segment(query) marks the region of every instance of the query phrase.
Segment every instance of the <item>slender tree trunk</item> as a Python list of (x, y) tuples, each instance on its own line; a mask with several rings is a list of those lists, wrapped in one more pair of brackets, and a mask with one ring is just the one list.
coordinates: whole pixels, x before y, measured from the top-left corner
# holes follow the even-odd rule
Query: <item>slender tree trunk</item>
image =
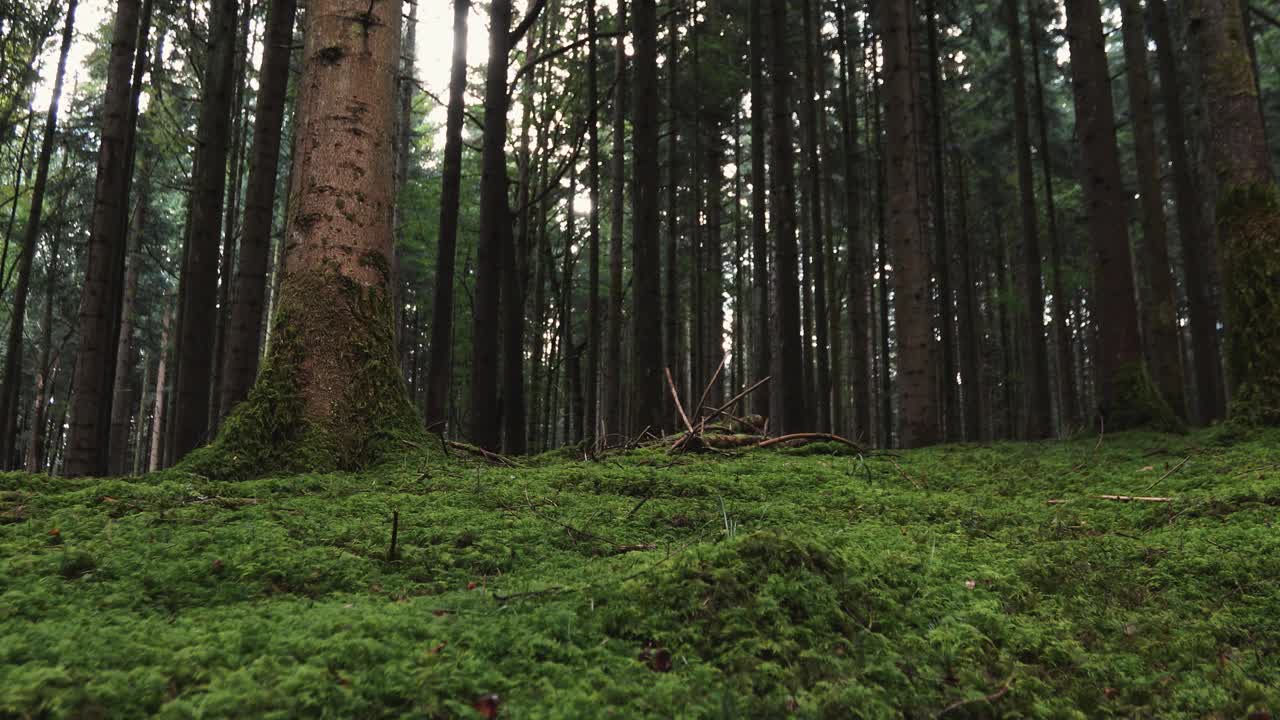
[(846, 6), (844, 0), (836, 4), (836, 21), (838, 37), (840, 100), (839, 108), (843, 154), (845, 221), (845, 252), (847, 264), (845, 279), (845, 294), (848, 304), (850, 338), (848, 363), (853, 409), (851, 435), (868, 439), (872, 436), (870, 379), (868, 357), (869, 308), (871, 303), (867, 292), (868, 260), (865, 245), (860, 232), (862, 219), (861, 196), (858, 183), (861, 167), (859, 157), (856, 94), (851, 88), (851, 48), (848, 37)]
[[(767, 229), (766, 160), (765, 136), (766, 130), (766, 117), (764, 77), (764, 64), (766, 55), (764, 18), (761, 6), (762, 0), (750, 0), (750, 90), (751, 112), (750, 125), (751, 183), (752, 313), (753, 324), (756, 329), (751, 363), (753, 372), (761, 378), (772, 372), (772, 336), (769, 331), (770, 325), (769, 254)], [(771, 390), (767, 383), (752, 395), (752, 407), (756, 415), (767, 416), (771, 413)]]
[(929, 115), (931, 186), (935, 219), (935, 249), (939, 303), (940, 348), (942, 418), (947, 440), (961, 439), (960, 424), (959, 394), (956, 382), (956, 344), (954, 328), (954, 307), (951, 278), (951, 250), (948, 229), (943, 123), (947, 113), (942, 85), (942, 54), (939, 43), (938, 20), (933, 0), (926, 0), (926, 23), (928, 44), (930, 101), (933, 110)]
[[(679, 21), (677, 13), (671, 13), (668, 17), (667, 28), (668, 42), (666, 67), (667, 83), (666, 103), (668, 116), (665, 244), (664, 248), (665, 282), (663, 289), (663, 365), (671, 369), (677, 384), (681, 379), (681, 321), (679, 303), (679, 290), (680, 280), (678, 250), (679, 236), (679, 175), (680, 171), (679, 152), (680, 125), (677, 114), (680, 39), (678, 31)], [(668, 394), (663, 393), (664, 416), (672, 418), (673, 423), (678, 423), (675, 407)]]
[(633, 33), (635, 83), (633, 105), (633, 298), (632, 337), (634, 357), (631, 412), (633, 419), (632, 426), (639, 430), (648, 427), (655, 432), (668, 427), (661, 403), (664, 393), (661, 348), (662, 320), (658, 198), (659, 186), (657, 160), (658, 154), (657, 118), (658, 96), (656, 38), (656, 9), (654, 0), (637, 0), (634, 4)]
[(606, 431), (610, 433), (625, 433), (622, 384), (623, 296), (624, 211), (626, 170), (625, 145), (626, 110), (629, 97), (627, 85), (627, 65), (625, 45), (627, 21), (626, 16), (626, 0), (618, 0), (618, 26), (620, 33), (616, 39), (615, 54), (616, 78), (612, 126), (611, 192), (608, 323), (605, 368), (605, 406)]
[[(77, 0), (70, 0), (67, 8), (58, 63), (37, 162), (35, 182), (28, 210), (17, 279), (10, 312), (3, 377), (0, 381), (0, 469), (9, 469), (10, 458), (14, 456), (14, 443), (22, 377), (23, 343), (26, 309), (34, 258), (41, 229), (44, 199), (48, 183), (49, 168), (57, 130), (58, 112), (67, 60), (72, 41)], [(41, 431), (37, 425), (32, 425), (33, 437)], [(43, 373), (46, 369), (39, 367), (38, 372)], [(0, 264), (0, 273), (5, 269)], [(19, 200), (15, 197), (15, 208)]]
[[(590, 205), (588, 224), (588, 302), (587, 325), (587, 366), (585, 376), (585, 396), (584, 435), (594, 444), (600, 433), (598, 412), (599, 401), (600, 339), (600, 242), (599, 203), (600, 196), (598, 112), (598, 74), (597, 41), (593, 39), (588, 43), (588, 186)], [(594, 38), (597, 29), (595, 0), (587, 0), (588, 37)]]
[(208, 440), (211, 379), (215, 361), (216, 313), (211, 311), (217, 301), (222, 212), (227, 173), (226, 162), (230, 131), (229, 123), (232, 104), (232, 78), (236, 41), (237, 0), (215, 0), (210, 18), (209, 41), (198, 127), (190, 234), (180, 287), (176, 365), (175, 408), (172, 431), (173, 453), (176, 460)]
[(165, 424), (165, 414), (169, 359), (171, 352), (170, 344), (173, 307), (166, 302), (162, 324), (162, 334), (158, 352), (159, 356), (155, 381), (154, 400), (152, 416), (151, 441), (147, 472), (155, 472), (163, 467), (163, 443)]
[(1201, 72), (1209, 113), (1214, 129), (1211, 147), (1218, 181), (1217, 223), (1223, 271), (1227, 370), (1233, 386), (1230, 401), (1230, 415), (1238, 420), (1280, 425), (1280, 361), (1273, 346), (1280, 329), (1280, 205), (1280, 189), (1273, 174), (1256, 83), (1251, 69), (1246, 30), (1239, 3), (1234, 0), (1195, 0), (1190, 3), (1191, 29), (1195, 42), (1203, 51)]
[(1123, 32), (1131, 118), (1133, 125), (1134, 147), (1141, 201), (1143, 234), (1146, 256), (1142, 269), (1151, 290), (1150, 301), (1145, 308), (1147, 359), (1156, 385), (1173, 410), (1181, 416), (1186, 416), (1175, 288), (1170, 262), (1160, 174), (1160, 159), (1156, 142), (1147, 54), (1148, 50), (1145, 19), (1139, 0), (1123, 0)]
[(892, 388), (889, 283), (892, 264), (889, 255), (889, 241), (887, 227), (887, 168), (886, 145), (883, 128), (880, 85), (876, 85), (874, 93), (874, 136), (877, 140), (876, 199), (878, 254), (875, 274), (878, 278), (879, 348), (880, 433), (882, 446), (887, 448), (893, 445), (895, 425)]
[(1013, 84), (1014, 122), (1022, 236), (1018, 295), (1021, 302), (1018, 306), (1019, 330), (1026, 352), (1023, 375), (1028, 423), (1025, 430), (1029, 439), (1043, 439), (1055, 434), (1049, 380), (1047, 345), (1043, 327), (1044, 301), (1038, 218), (1035, 198), (1022, 41), (1022, 25), (1019, 19), (1017, 0), (1004, 0), (1009, 42), (1010, 64)]
[(578, 350), (574, 340), (573, 325), (573, 305), (575, 258), (573, 248), (576, 244), (575, 213), (574, 203), (577, 189), (576, 167), (570, 170), (565, 206), (566, 219), (561, 258), (560, 294), (558, 299), (560, 332), (565, 374), (564, 412), (563, 421), (565, 444), (574, 443), (579, 439), (580, 423), (579, 407), (576, 403), (577, 395), (572, 390), (578, 382)]
[(1098, 314), (1099, 344), (1094, 358), (1099, 375), (1099, 411), (1107, 430), (1121, 429), (1157, 420), (1164, 421), (1159, 394), (1149, 380), (1141, 352), (1124, 194), (1118, 157), (1112, 101), (1099, 0), (1067, 0), (1067, 33), (1072, 59), (1072, 79), (1077, 121), (1077, 134), (1082, 144), (1085, 200), (1097, 268), (1096, 307), (1104, 310)]
[(249, 173), (246, 188), (242, 235), (225, 349), (223, 376), (219, 404), (224, 415), (245, 398), (258, 370), (264, 313), (267, 268), (271, 245), (272, 215), (277, 177), (296, 4), (295, 0), (272, 0), (268, 10), (265, 45), (260, 70)]
[(1191, 161), (1188, 154), (1188, 134), (1185, 123), (1184, 106), (1177, 54), (1178, 50), (1173, 41), (1165, 0), (1147, 0), (1151, 31), (1156, 44), (1160, 86), (1165, 113), (1165, 127), (1173, 176), (1179, 234), (1182, 246), (1194, 362), (1194, 385), (1198, 402), (1197, 420), (1206, 424), (1221, 417), (1222, 400), (1219, 396), (1217, 319), (1211, 289), (1211, 265), (1213, 235), (1200, 232), (1204, 224)]
[(128, 473), (133, 476), (141, 475), (143, 452), (146, 437), (146, 392), (147, 382), (150, 376), (150, 362), (144, 355), (141, 365), (141, 375), (139, 384), (138, 403), (134, 419), (135, 437), (132, 449), (132, 456)]
[(455, 255), (459, 221), (461, 181), (462, 129), (465, 107), (467, 34), (470, 0), (454, 0), (453, 45), (440, 202), (440, 220), (432, 315), (425, 415), (429, 430), (444, 431), (447, 420), (447, 401), (452, 383), (452, 335)]
[(1056, 337), (1057, 381), (1059, 392), (1059, 414), (1067, 427), (1078, 427), (1082, 421), (1074, 369), (1075, 365), (1068, 307), (1069, 299), (1066, 294), (1064, 278), (1065, 271), (1062, 253), (1063, 240), (1058, 226), (1049, 135), (1049, 118), (1041, 73), (1041, 55), (1039, 40), (1042, 29), (1033, 10), (1035, 0), (1028, 0), (1028, 20), (1039, 142), (1039, 152), (1044, 184), (1044, 197), (1050, 246), (1050, 263), (1053, 269), (1053, 318)]
[(828, 431), (831, 426), (831, 362), (826, 285), (826, 243), (823, 204), (823, 182), (824, 174), (818, 150), (819, 139), (818, 118), (821, 100), (817, 89), (819, 68), (815, 44), (820, 34), (813, 7), (813, 0), (802, 0), (804, 43), (803, 85), (805, 96), (800, 108), (804, 130), (802, 134), (808, 183), (810, 235), (813, 259), (812, 275), (805, 278), (807, 284), (811, 284), (813, 295), (813, 328), (816, 341), (816, 383), (813, 397), (818, 431)]
[(772, 88), (771, 115), (770, 213), (774, 227), (774, 238), (772, 270), (774, 293), (770, 328), (773, 342), (771, 375), (774, 387), (770, 429), (781, 434), (803, 430), (809, 421), (805, 404), (805, 391), (799, 387), (805, 378), (801, 331), (798, 246), (796, 235), (797, 221), (790, 102), (791, 85), (787, 43), (782, 31), (788, 26), (786, 0), (770, 0), (770, 23), (768, 41)]
[[(141, 248), (142, 233), (148, 221), (149, 205), (148, 172), (144, 172), (138, 190), (128, 237), (128, 254), (113, 385), (113, 394), (109, 449), (108, 473), (112, 475), (127, 475), (133, 402), (133, 377), (136, 365), (134, 335), (137, 315), (136, 304), (142, 259)], [(138, 384), (140, 393), (143, 386)]]
[[(705, 264), (703, 272), (703, 308), (706, 318), (704, 326), (704, 366), (702, 386), (693, 390), (700, 395), (711, 380), (725, 357), (723, 347), (724, 306), (723, 295), (723, 147), (718, 126), (713, 123), (706, 152), (706, 207), (707, 226), (703, 236), (703, 253)], [(723, 389), (725, 380), (723, 372), (712, 385), (708, 396), (708, 403), (717, 407), (724, 399)]]
[(130, 111), (130, 73), (139, 30), (139, 0), (118, 0), (102, 110), (103, 122), (98, 158), (94, 203), (78, 321), (80, 341), (71, 385), (74, 389), (68, 413), (70, 426), (63, 469), (67, 475), (76, 476), (106, 473), (111, 397), (118, 315), (117, 299), (123, 279), (124, 233), (128, 204), (129, 164), (132, 115)]
[(960, 152), (955, 151), (956, 185), (959, 194), (956, 204), (957, 228), (957, 253), (959, 257), (961, 284), (958, 296), (960, 325), (957, 333), (961, 349), (961, 375), (962, 379), (964, 438), (972, 442), (982, 440), (982, 418), (989, 416), (987, 398), (981, 360), (983, 331), (976, 295), (977, 269), (977, 254), (971, 244), (968, 219), (968, 189), (965, 172), (965, 161)]
[(933, 341), (929, 292), (929, 253), (920, 231), (920, 193), (917, 182), (919, 140), (914, 120), (918, 107), (913, 85), (912, 45), (910, 31), (913, 9), (911, 0), (886, 0), (882, 6), (882, 34), (885, 58), (887, 175), (888, 207), (895, 251), (894, 281), (901, 406), (901, 442), (904, 447), (920, 447), (935, 444), (939, 440), (936, 367), (930, 360), (930, 347)]

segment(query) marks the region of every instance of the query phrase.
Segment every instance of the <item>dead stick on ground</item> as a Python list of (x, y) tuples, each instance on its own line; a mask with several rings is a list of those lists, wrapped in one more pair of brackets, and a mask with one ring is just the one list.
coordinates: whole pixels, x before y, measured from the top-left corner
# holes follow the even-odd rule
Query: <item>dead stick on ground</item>
[(1149, 491), (1161, 482), (1176, 472), (1181, 468), (1189, 461), (1191, 456), (1190, 455), (1185, 458), (1177, 465), (1163, 474), (1163, 475), (1144, 489), (1144, 492)]
[(716, 370), (707, 384), (704, 389), (697, 406), (694, 411), (694, 416), (700, 419), (700, 429), (705, 429), (705, 421), (701, 416), (701, 412), (709, 396), (712, 389), (720, 375), (725, 365), (728, 355), (722, 356), (722, 358)]
[(1097, 495), (1099, 499), (1121, 502), (1138, 502), (1167, 503), (1172, 502), (1173, 498), (1167, 497), (1152, 497), (1134, 496), (1112, 495)]
[(847, 439), (837, 435), (825, 433), (797, 433), (773, 438), (760, 442), (756, 447), (763, 448), (786, 442), (800, 440), (823, 440), (841, 443), (862, 451), (862, 448), (853, 442)]
[(665, 368), (665, 374), (673, 401), (689, 433), (693, 433), (694, 429), (679, 399), (677, 390), (673, 381), (670, 368)]

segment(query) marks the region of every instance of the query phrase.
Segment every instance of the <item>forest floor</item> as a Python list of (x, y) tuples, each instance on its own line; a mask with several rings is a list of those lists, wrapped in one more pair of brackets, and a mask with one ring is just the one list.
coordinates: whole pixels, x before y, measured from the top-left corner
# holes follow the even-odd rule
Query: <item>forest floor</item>
[[(653, 447), (581, 462), (554, 453), (507, 467), (426, 448), (375, 471), (219, 483), (174, 471), (141, 479), (52, 479), (0, 474), (0, 717), (782, 717), (1028, 717), (1269, 718), (1280, 704), (1280, 432), (1215, 429), (1184, 436), (1131, 433), (1034, 444), (956, 445), (921, 451), (861, 455), (839, 444), (676, 457)], [(1156, 496), (1169, 502), (1106, 500), (1103, 495)]]

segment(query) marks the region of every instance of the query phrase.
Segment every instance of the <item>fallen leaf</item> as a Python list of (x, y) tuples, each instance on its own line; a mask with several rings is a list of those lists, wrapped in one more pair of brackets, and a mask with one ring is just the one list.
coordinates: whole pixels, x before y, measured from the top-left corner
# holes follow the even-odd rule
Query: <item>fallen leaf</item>
[(492, 719), (497, 717), (501, 700), (498, 695), (493, 693), (480, 696), (474, 701), (473, 706), (481, 716), (488, 719)]
[(60, 536), (60, 528), (54, 528), (48, 531), (48, 535), (54, 537)]

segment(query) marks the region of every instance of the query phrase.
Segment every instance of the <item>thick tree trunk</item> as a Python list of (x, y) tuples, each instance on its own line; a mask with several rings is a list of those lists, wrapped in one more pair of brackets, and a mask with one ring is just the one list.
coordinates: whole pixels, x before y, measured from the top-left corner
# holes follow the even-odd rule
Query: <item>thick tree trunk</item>
[(361, 468), (399, 451), (422, 434), (398, 362), (392, 307), (392, 268), (396, 84), (399, 62), (401, 2), (392, 0), (311, 0), (307, 9), (303, 68), (297, 110), (298, 144), (293, 167), (285, 265), (271, 348), (249, 398), (225, 421), (217, 442), (188, 459), (188, 469), (208, 476), (234, 478), (267, 472), (346, 470)]
[[(70, 0), (67, 8), (59, 57), (37, 162), (35, 182), (32, 191), (15, 289), (9, 314), (9, 331), (7, 341), (3, 377), (0, 381), (0, 470), (9, 469), (10, 458), (14, 456), (14, 445), (22, 376), (23, 349), (26, 309), (34, 258), (41, 227), (44, 199), (48, 183), (49, 168), (57, 129), (58, 112), (67, 60), (72, 41), (77, 0)], [(34, 423), (31, 428), (33, 437), (41, 431)], [(39, 367), (38, 372), (43, 373), (46, 369)], [(0, 272), (4, 271), (4, 266), (0, 264)]]
[(428, 429), (443, 432), (447, 425), (447, 409), (452, 373), (452, 355), (454, 275), (461, 187), (462, 130), (465, 108), (467, 34), (470, 0), (454, 0), (453, 43), (440, 202), (440, 218), (428, 369), (425, 417)]
[(224, 415), (245, 398), (258, 370), (262, 332), (268, 261), (271, 247), (272, 213), (276, 186), (295, 12), (296, 0), (272, 0), (268, 12), (265, 44), (260, 70), (249, 173), (246, 189), (242, 236), (235, 280), (235, 290), (226, 337), (220, 407)]
[(1204, 223), (1191, 160), (1188, 151), (1188, 133), (1186, 129), (1180, 72), (1165, 0), (1147, 0), (1151, 31), (1156, 44), (1161, 93), (1165, 112), (1165, 127), (1173, 176), (1179, 234), (1182, 248), (1194, 361), (1194, 385), (1198, 402), (1197, 420), (1206, 424), (1221, 417), (1222, 399), (1219, 395), (1219, 350), (1216, 312), (1211, 288), (1213, 274), (1211, 268), (1213, 233), (1201, 233)]
[(222, 213), (227, 173), (227, 153), (230, 136), (230, 112), (232, 105), (232, 73), (235, 55), (237, 0), (215, 0), (210, 18), (209, 41), (198, 127), (189, 237), (181, 276), (176, 359), (175, 404), (171, 437), (175, 461), (208, 440), (211, 378), (213, 374), (216, 315), (213, 309), (217, 300)]
[(858, 184), (861, 168), (859, 156), (856, 93), (852, 91), (850, 63), (851, 51), (846, 24), (845, 1), (837, 3), (837, 22), (841, 103), (839, 109), (842, 134), (846, 223), (845, 228), (845, 253), (846, 257), (845, 294), (848, 305), (850, 338), (848, 363), (853, 407), (851, 436), (870, 440), (873, 432), (871, 425), (871, 394), (868, 355), (871, 347), (867, 337), (870, 329), (868, 282), (868, 260), (865, 243), (860, 232), (862, 219), (861, 196)]
[(919, 145), (914, 118), (918, 107), (913, 85), (912, 45), (910, 31), (913, 9), (911, 0), (887, 0), (882, 6), (881, 28), (884, 48), (886, 97), (885, 112), (887, 156), (887, 184), (889, 219), (895, 251), (894, 281), (899, 371), (898, 378), (901, 406), (901, 444), (905, 447), (920, 447), (935, 444), (939, 440), (936, 366), (930, 361), (930, 348), (933, 341), (929, 289), (929, 251), (921, 232), (917, 171)]
[(1176, 426), (1176, 419), (1149, 378), (1141, 351), (1128, 230), (1125, 191), (1122, 182), (1115, 131), (1114, 116), (1099, 0), (1067, 0), (1067, 33), (1072, 59), (1072, 81), (1077, 121), (1077, 134), (1082, 145), (1085, 201), (1096, 264), (1097, 292), (1090, 306), (1098, 310), (1099, 343), (1094, 357), (1098, 375), (1098, 409), (1108, 431), (1150, 423)]
[(1175, 288), (1170, 262), (1160, 174), (1160, 159), (1156, 141), (1147, 53), (1148, 47), (1143, 11), (1139, 0), (1123, 0), (1123, 35), (1135, 156), (1141, 200), (1143, 236), (1146, 255), (1142, 267), (1152, 294), (1144, 310), (1147, 352), (1147, 360), (1156, 386), (1175, 413), (1186, 416)]
[(654, 0), (637, 0), (634, 4), (633, 31), (635, 85), (633, 103), (633, 293), (632, 342), (634, 357), (631, 410), (633, 427), (638, 431), (647, 427), (654, 432), (667, 429), (669, 420), (662, 412), (663, 384), (661, 332), (662, 322), (658, 197), (659, 187), (657, 158), (658, 154), (657, 116), (659, 104), (657, 75), (656, 9)]
[[(750, 95), (751, 107), (750, 130), (751, 177), (752, 317), (755, 330), (753, 341), (751, 367), (754, 374), (760, 378), (772, 373), (772, 336), (770, 332), (769, 252), (767, 231), (766, 156), (765, 140), (766, 120), (764, 77), (764, 64), (766, 55), (764, 18), (761, 6), (762, 0), (750, 0)], [(751, 403), (754, 413), (761, 416), (769, 416), (771, 406), (771, 390), (766, 384), (753, 394)]]
[(622, 380), (624, 376), (622, 364), (623, 320), (623, 297), (624, 211), (626, 170), (625, 147), (625, 124), (627, 104), (629, 100), (627, 85), (626, 36), (626, 0), (618, 0), (618, 35), (615, 48), (616, 79), (612, 125), (613, 138), (612, 142), (609, 274), (609, 297), (605, 370), (604, 412), (606, 432), (620, 434), (626, 431), (624, 423)]
[(1020, 201), (1022, 239), (1019, 263), (1023, 271), (1018, 274), (1020, 302), (1018, 306), (1019, 330), (1026, 353), (1023, 371), (1027, 424), (1025, 431), (1028, 439), (1042, 439), (1054, 435), (1054, 425), (1050, 391), (1047, 347), (1043, 324), (1044, 300), (1038, 218), (1035, 198), (1022, 41), (1022, 25), (1020, 21), (1017, 0), (1005, 0), (1005, 9), (1013, 90), (1015, 143)]
[(948, 228), (943, 123), (947, 114), (942, 84), (942, 53), (939, 42), (938, 19), (933, 0), (928, 0), (926, 7), (926, 19), (929, 65), (930, 104), (933, 109), (929, 116), (931, 187), (935, 219), (935, 261), (939, 303), (939, 319), (942, 419), (947, 441), (961, 439), (960, 426), (959, 389), (956, 383), (956, 347), (951, 275), (951, 249)]
[(1191, 32), (1204, 53), (1201, 69), (1209, 112), (1214, 128), (1212, 147), (1218, 183), (1218, 227), (1224, 282), (1227, 369), (1234, 388), (1230, 402), (1231, 418), (1274, 425), (1280, 424), (1280, 358), (1275, 351), (1275, 339), (1280, 332), (1280, 191), (1273, 172), (1239, 3), (1234, 0), (1197, 0), (1191, 3)]
[(69, 432), (63, 470), (70, 476), (104, 474), (107, 469), (111, 395), (117, 332), (118, 310), (116, 299), (121, 292), (128, 197), (130, 143), (133, 117), (130, 111), (130, 72), (139, 31), (139, 9), (138, 0), (118, 0), (102, 110), (103, 122), (98, 158), (93, 212), (78, 319), (80, 341), (71, 385), (74, 389), (68, 413)]
[(810, 419), (806, 410), (803, 382), (805, 378), (801, 331), (798, 246), (796, 235), (797, 222), (790, 101), (791, 85), (787, 43), (783, 33), (788, 24), (786, 0), (770, 0), (769, 52), (772, 88), (771, 113), (770, 215), (774, 226), (774, 239), (772, 268), (774, 293), (770, 326), (773, 344), (771, 376), (773, 385), (770, 430), (781, 434), (805, 430)]

